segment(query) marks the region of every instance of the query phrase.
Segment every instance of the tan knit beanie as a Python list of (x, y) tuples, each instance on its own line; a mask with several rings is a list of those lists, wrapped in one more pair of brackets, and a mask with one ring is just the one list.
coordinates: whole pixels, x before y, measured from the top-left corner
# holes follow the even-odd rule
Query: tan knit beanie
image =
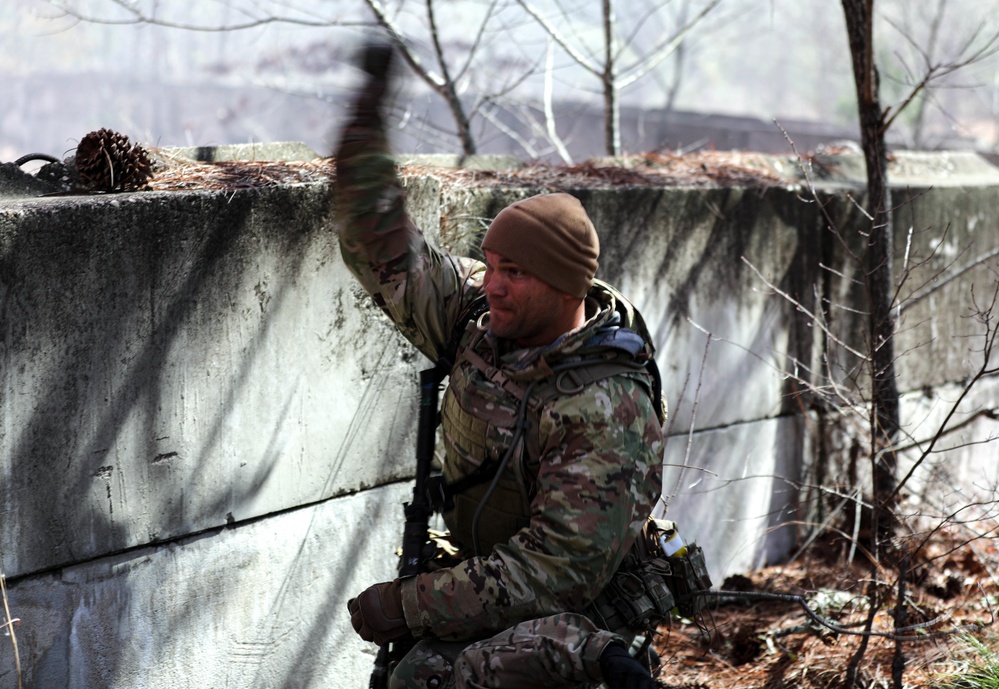
[(585, 296), (592, 283), (598, 266), (599, 240), (593, 225), (581, 203), (573, 196), (563, 193), (553, 193), (534, 196), (511, 204), (498, 214), (487, 230), (481, 246), (517, 263), (521, 267), (560, 291), (581, 298)]

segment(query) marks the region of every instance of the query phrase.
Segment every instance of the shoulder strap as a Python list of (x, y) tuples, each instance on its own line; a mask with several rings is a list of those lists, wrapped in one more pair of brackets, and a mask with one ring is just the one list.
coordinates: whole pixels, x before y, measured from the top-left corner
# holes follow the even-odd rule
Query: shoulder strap
[(650, 395), (660, 425), (666, 422), (665, 407), (663, 403), (661, 375), (650, 347), (638, 333), (627, 328), (613, 326), (601, 330), (584, 343), (584, 349), (600, 348), (600, 354), (554, 368), (558, 374), (554, 379), (555, 391), (541, 391), (538, 395), (547, 395), (547, 399), (553, 399), (560, 394), (573, 394), (593, 382), (623, 373), (645, 372), (651, 379)]
[(459, 318), (455, 322), (444, 350), (436, 362), (436, 366), (439, 370), (442, 378), (450, 373), (455, 363), (457, 351), (463, 335), (467, 328), (469, 323), (477, 320), (482, 314), (488, 310), (488, 304), (484, 295), (480, 295), (467, 305)]
[[(525, 442), (530, 447), (529, 452), (538, 452), (537, 442), (532, 433), (537, 433), (536, 422), (528, 424), (526, 418), (529, 411), (536, 415), (544, 404), (561, 396), (576, 394), (592, 383), (621, 374), (647, 371), (649, 364), (655, 369), (655, 364), (650, 360), (644, 363), (635, 359), (635, 354), (631, 350), (634, 343), (630, 338), (622, 337), (618, 342), (628, 342), (629, 347), (611, 347), (628, 352), (628, 356), (617, 354), (609, 358), (601, 356), (585, 357), (553, 367), (554, 376), (523, 387), (486, 362), (474, 352), (467, 351), (462, 354), (463, 359), (480, 369), (485, 375), (520, 400), (520, 418), (517, 425), (522, 429), (530, 426)], [(503, 463), (498, 461), (483, 461), (473, 472), (449, 484), (442, 476), (436, 476), (428, 484), (428, 498), (436, 511), (447, 511), (454, 507), (454, 496), (471, 488), (491, 480), (496, 476)], [(635, 339), (644, 344), (638, 335), (633, 333)], [(659, 405), (656, 401), (658, 417)]]

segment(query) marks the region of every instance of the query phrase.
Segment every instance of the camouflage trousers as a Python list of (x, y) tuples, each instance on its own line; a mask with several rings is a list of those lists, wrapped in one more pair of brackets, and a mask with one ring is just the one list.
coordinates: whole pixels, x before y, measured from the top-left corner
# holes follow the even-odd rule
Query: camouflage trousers
[(626, 642), (621, 636), (598, 628), (585, 616), (573, 613), (561, 613), (552, 616), (525, 621), (489, 638), (472, 642), (446, 642), (434, 639), (419, 641), (393, 670), (388, 689), (546, 689), (596, 687), (601, 681), (599, 658), (607, 644), (614, 640)]

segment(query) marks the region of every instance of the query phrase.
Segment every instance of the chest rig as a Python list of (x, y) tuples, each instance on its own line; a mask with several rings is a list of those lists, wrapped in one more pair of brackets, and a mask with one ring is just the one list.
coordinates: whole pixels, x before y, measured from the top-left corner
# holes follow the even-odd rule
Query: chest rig
[(560, 358), (553, 366), (542, 365), (521, 373), (503, 365), (485, 337), (484, 304), (452, 341), (466, 340), (467, 344), (454, 361), (441, 407), (445, 459), (442, 474), (428, 479), (428, 498), (436, 511), (441, 511), (454, 539), (464, 548), (477, 555), (488, 553), (494, 545), (504, 542), (529, 524), (541, 458), (547, 449), (539, 430), (543, 409), (557, 399), (581, 393), (588, 385), (613, 376), (629, 376), (645, 387), (661, 416), (661, 393), (658, 371), (643, 338), (633, 331), (619, 326), (617, 313), (572, 355)]

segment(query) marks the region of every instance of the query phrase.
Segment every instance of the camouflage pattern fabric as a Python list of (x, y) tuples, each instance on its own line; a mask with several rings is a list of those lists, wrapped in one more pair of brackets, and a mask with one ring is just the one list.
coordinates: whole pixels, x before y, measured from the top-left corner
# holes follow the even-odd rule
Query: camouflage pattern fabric
[[(513, 647), (537, 650), (536, 669), (577, 684), (597, 681), (595, 660), (613, 635), (596, 631), (580, 612), (593, 600), (612, 577), (644, 523), (661, 491), (662, 430), (648, 392), (648, 381), (638, 374), (605, 379), (549, 403), (537, 413), (539, 455), (511, 462), (501, 480), (523, 495), (522, 506), (494, 505), (520, 519), (495, 527), (481, 555), (470, 555), (468, 514), (455, 510), (444, 517), (468, 557), (455, 566), (419, 575), (403, 582), (403, 605), (407, 623), (420, 642), (396, 671), (391, 686), (426, 687), (448, 641), (475, 642), (456, 662), (467, 686), (499, 686), (475, 683), (486, 666), (514, 671), (507, 661), (492, 665)], [(356, 125), (347, 129), (337, 156), (337, 210), (341, 223), (339, 238), (344, 262), (407, 339), (432, 361), (438, 358), (468, 305), (482, 295), (483, 264), (471, 259), (451, 256), (430, 246), (406, 214), (402, 189), (381, 131)], [(551, 375), (551, 368), (577, 355), (591, 335), (618, 313), (623, 324), (650, 338), (634, 309), (610, 288), (597, 284), (587, 298), (587, 324), (547, 347), (523, 349), (483, 331), (473, 344), (474, 327), (466, 332), (444, 401), (443, 428), (448, 478), (460, 477), (484, 459), (504, 453), (510, 440), (510, 410), (518, 406), (507, 389), (460, 356), (469, 347), (507, 378), (525, 383)], [(506, 493), (498, 491), (492, 501), (502, 502)], [(516, 681), (503, 686), (533, 686)]]
[(388, 689), (454, 689), (456, 680), (453, 670), (455, 662), (469, 645), (468, 641), (458, 642), (444, 642), (437, 639), (425, 639), (418, 642), (393, 670), (388, 683)]
[(499, 687), (515, 687), (519, 689), (557, 689), (563, 687), (596, 687), (601, 683), (599, 657), (606, 645), (612, 641), (626, 642), (621, 637), (597, 628), (586, 617), (571, 613), (562, 613), (521, 623), (491, 638), (472, 643), (424, 640), (418, 644), (392, 675), (389, 689), (479, 689)]
[[(545, 349), (516, 350), (496, 361), (497, 343), (488, 331), (488, 321), (475, 328), (452, 372), (441, 410), (445, 433), (444, 477), (453, 482), (475, 471), (484, 459), (499, 465), (505, 450), (515, 445), (515, 451), (495, 487), (484, 485), (472, 487), (456, 497), (454, 511), (444, 515), (456, 540), (467, 548), (478, 543), (478, 555), (509, 541), (511, 535), (545, 519), (557, 521), (565, 514), (576, 514), (578, 532), (626, 533), (631, 526), (613, 521), (629, 515), (606, 511), (581, 513), (577, 507), (596, 495), (594, 483), (607, 485), (606, 499), (618, 506), (628, 504), (628, 497), (615, 497), (614, 490), (626, 491), (628, 486), (642, 485), (642, 478), (635, 482), (633, 472), (646, 473), (651, 468), (642, 464), (647, 441), (658, 433), (658, 422), (646, 430), (639, 425), (651, 396), (648, 377), (644, 370), (613, 368), (612, 373), (588, 386), (582, 383), (583, 367), (553, 375), (552, 370), (579, 353), (587, 337), (617, 314), (618, 302), (611, 289), (602, 287), (592, 290), (588, 305), (597, 315), (581, 331), (568, 334)], [(569, 464), (555, 464), (558, 458), (590, 455), (589, 447), (606, 447), (609, 451), (588, 457), (587, 473), (568, 477), (548, 472), (564, 472)], [(527, 395), (532, 403), (526, 412), (527, 429), (519, 441), (516, 433), (519, 403)], [(605, 357), (581, 357), (596, 368), (606, 362)], [(537, 502), (539, 493), (547, 497), (548, 505)], [(549, 530), (539, 535), (549, 540), (554, 534)], [(547, 507), (547, 514), (534, 514), (539, 507)], [(635, 495), (635, 504), (642, 504), (644, 495)], [(621, 459), (626, 457), (638, 458), (639, 464)], [(528, 351), (536, 357), (519, 358)]]

